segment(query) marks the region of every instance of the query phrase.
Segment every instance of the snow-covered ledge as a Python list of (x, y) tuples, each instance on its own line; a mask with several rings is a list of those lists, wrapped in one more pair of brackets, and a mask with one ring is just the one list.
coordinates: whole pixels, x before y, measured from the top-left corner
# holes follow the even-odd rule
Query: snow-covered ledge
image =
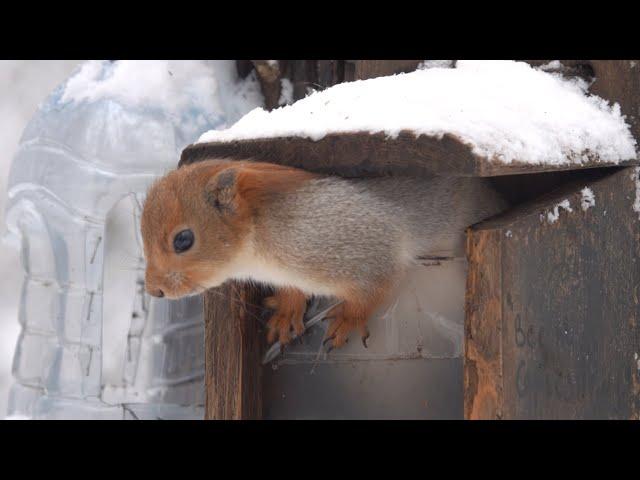
[(588, 93), (588, 84), (579, 78), (569, 79), (522, 62), (508, 61), (458, 61), (455, 68), (425, 68), (409, 73), (339, 84), (271, 112), (258, 108), (248, 113), (229, 129), (207, 132), (183, 153), (183, 162), (210, 156), (250, 157), (318, 170), (329, 170), (337, 165), (359, 172), (384, 173), (385, 165), (416, 172), (469, 175), (490, 175), (637, 163), (636, 143), (618, 105)]

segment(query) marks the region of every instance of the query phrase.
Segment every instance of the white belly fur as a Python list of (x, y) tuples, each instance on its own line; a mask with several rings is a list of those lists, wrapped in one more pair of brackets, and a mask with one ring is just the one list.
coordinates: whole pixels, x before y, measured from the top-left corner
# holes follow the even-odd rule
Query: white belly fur
[(283, 268), (275, 262), (269, 261), (260, 256), (254, 254), (251, 248), (248, 248), (237, 256), (230, 271), (230, 277), (239, 280), (250, 280), (271, 285), (278, 287), (292, 287), (297, 288), (310, 295), (325, 295), (330, 296), (336, 294), (336, 290), (330, 286), (316, 282)]

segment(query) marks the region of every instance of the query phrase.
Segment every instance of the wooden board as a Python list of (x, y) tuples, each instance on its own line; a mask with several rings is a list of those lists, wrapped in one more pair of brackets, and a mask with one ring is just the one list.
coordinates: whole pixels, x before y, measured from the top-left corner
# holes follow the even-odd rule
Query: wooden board
[[(418, 137), (407, 131), (400, 133), (396, 139), (388, 138), (383, 134), (349, 133), (329, 135), (318, 141), (297, 137), (286, 137), (237, 141), (219, 143), (215, 142), (189, 145), (182, 153), (179, 165), (215, 158), (251, 159), (297, 167), (320, 173), (333, 174), (349, 177), (374, 176), (393, 174), (406, 174), (418, 176), (438, 175), (455, 176), (494, 176), (572, 170), (616, 166), (612, 163), (593, 161), (577, 165), (534, 165), (518, 162), (507, 164), (498, 163), (474, 154), (469, 146), (453, 135), (444, 135), (441, 139), (422, 135)], [(630, 165), (639, 163), (635, 161), (620, 162), (620, 165)]]
[(261, 311), (259, 307), (263, 293), (256, 287), (240, 283), (233, 282), (207, 292), (204, 299), (205, 335), (205, 419), (259, 419), (262, 415), (261, 350), (264, 335), (259, 318)]
[[(638, 176), (637, 169), (627, 168), (594, 182), (589, 185), (595, 195), (595, 206), (582, 211), (580, 190), (586, 185), (575, 184), (535, 202), (527, 204), (471, 228), (468, 234), (468, 253), (469, 266), (466, 303), (464, 381), (465, 385), (465, 416), (470, 419), (591, 418), (640, 418), (640, 217), (632, 208), (636, 194), (634, 178)], [(560, 209), (558, 221), (551, 223), (546, 215), (563, 199), (569, 199), (572, 212)]]
[(245, 60), (236, 60), (239, 76), (245, 78), (253, 67), (256, 71), (265, 100), (265, 109), (270, 110), (279, 106), (281, 93), (281, 79), (288, 79), (293, 88), (293, 101), (298, 100), (308, 95), (310, 91), (322, 90), (342, 82), (372, 78), (406, 72), (414, 71), (421, 61), (417, 60), (280, 60), (276, 63), (265, 60), (254, 60), (250, 62)]
[(417, 60), (347, 60), (345, 68), (345, 81), (361, 80), (414, 71), (422, 61)]

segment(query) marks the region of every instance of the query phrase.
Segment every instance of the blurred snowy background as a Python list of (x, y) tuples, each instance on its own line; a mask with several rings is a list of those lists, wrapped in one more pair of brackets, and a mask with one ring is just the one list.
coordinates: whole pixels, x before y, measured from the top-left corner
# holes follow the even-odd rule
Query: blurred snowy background
[[(0, 233), (5, 231), (4, 213), (6, 197), (7, 179), (12, 158), (16, 150), (23, 129), (40, 104), (58, 84), (64, 81), (78, 64), (78, 60), (52, 60), (48, 61), (36, 60), (2, 60), (0, 64)], [(22, 273), (19, 262), (18, 250), (2, 245), (2, 253), (0, 257), (0, 418), (4, 417), (6, 411), (8, 390), (11, 380), (11, 364), (19, 329), (17, 317), (18, 309), (18, 301), (22, 280)]]
[[(153, 417), (174, 418), (186, 407), (190, 416), (201, 402), (203, 357), (192, 348), (202, 337), (202, 316), (197, 297), (193, 302), (152, 302), (147, 311), (137, 286), (141, 255), (136, 237), (136, 207), (151, 181), (176, 166), (181, 150), (207, 130), (227, 127), (264, 102), (256, 75), (239, 78), (234, 60), (202, 60), (96, 61), (0, 61), (0, 118), (2, 122), (0, 137), (0, 235), (7, 231), (5, 222), (10, 219), (13, 235), (0, 246), (0, 419), (5, 417), (12, 379), (11, 368), (19, 332), (18, 297), (26, 298), (23, 320), (29, 325), (20, 343), (19, 385), (13, 394), (12, 418), (35, 415), (35, 398), (48, 397), (38, 408), (37, 418), (98, 418), (99, 411), (109, 418), (125, 418), (122, 405), (133, 403)], [(23, 274), (17, 249), (21, 235), (28, 265), (44, 265), (54, 257), (63, 262), (54, 268), (31, 274), (22, 291)], [(11, 209), (7, 218), (7, 184), (11, 165), (14, 161)], [(85, 256), (86, 241), (100, 255), (97, 263)], [(99, 308), (92, 309), (94, 290), (102, 284)], [(101, 357), (92, 363), (92, 348), (100, 344)], [(77, 396), (92, 397), (91, 406)], [(37, 204), (38, 214), (32, 215), (32, 204)], [(89, 318), (81, 312), (87, 304)], [(41, 186), (47, 194), (35, 193)]]

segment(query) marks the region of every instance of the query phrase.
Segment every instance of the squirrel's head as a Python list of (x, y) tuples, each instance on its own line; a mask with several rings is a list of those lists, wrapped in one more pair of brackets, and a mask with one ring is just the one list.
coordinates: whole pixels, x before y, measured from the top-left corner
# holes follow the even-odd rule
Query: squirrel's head
[(261, 162), (218, 160), (208, 160), (182, 167), (169, 173), (154, 184), (148, 192), (141, 218), (141, 227), (145, 259), (147, 263), (145, 278), (147, 292), (154, 296), (174, 298), (200, 293), (206, 289), (220, 285), (234, 274), (234, 261), (250, 241), (249, 236), (256, 218), (261, 211), (267, 211), (270, 201), (316, 176), (303, 170)]
[(142, 213), (141, 228), (146, 265), (145, 284), (148, 294), (159, 297), (175, 298), (200, 293), (206, 289), (219, 285), (232, 275), (228, 268), (241, 247), (250, 225), (249, 210), (239, 191), (240, 168), (229, 161), (212, 160), (178, 168), (160, 179), (149, 189)]

